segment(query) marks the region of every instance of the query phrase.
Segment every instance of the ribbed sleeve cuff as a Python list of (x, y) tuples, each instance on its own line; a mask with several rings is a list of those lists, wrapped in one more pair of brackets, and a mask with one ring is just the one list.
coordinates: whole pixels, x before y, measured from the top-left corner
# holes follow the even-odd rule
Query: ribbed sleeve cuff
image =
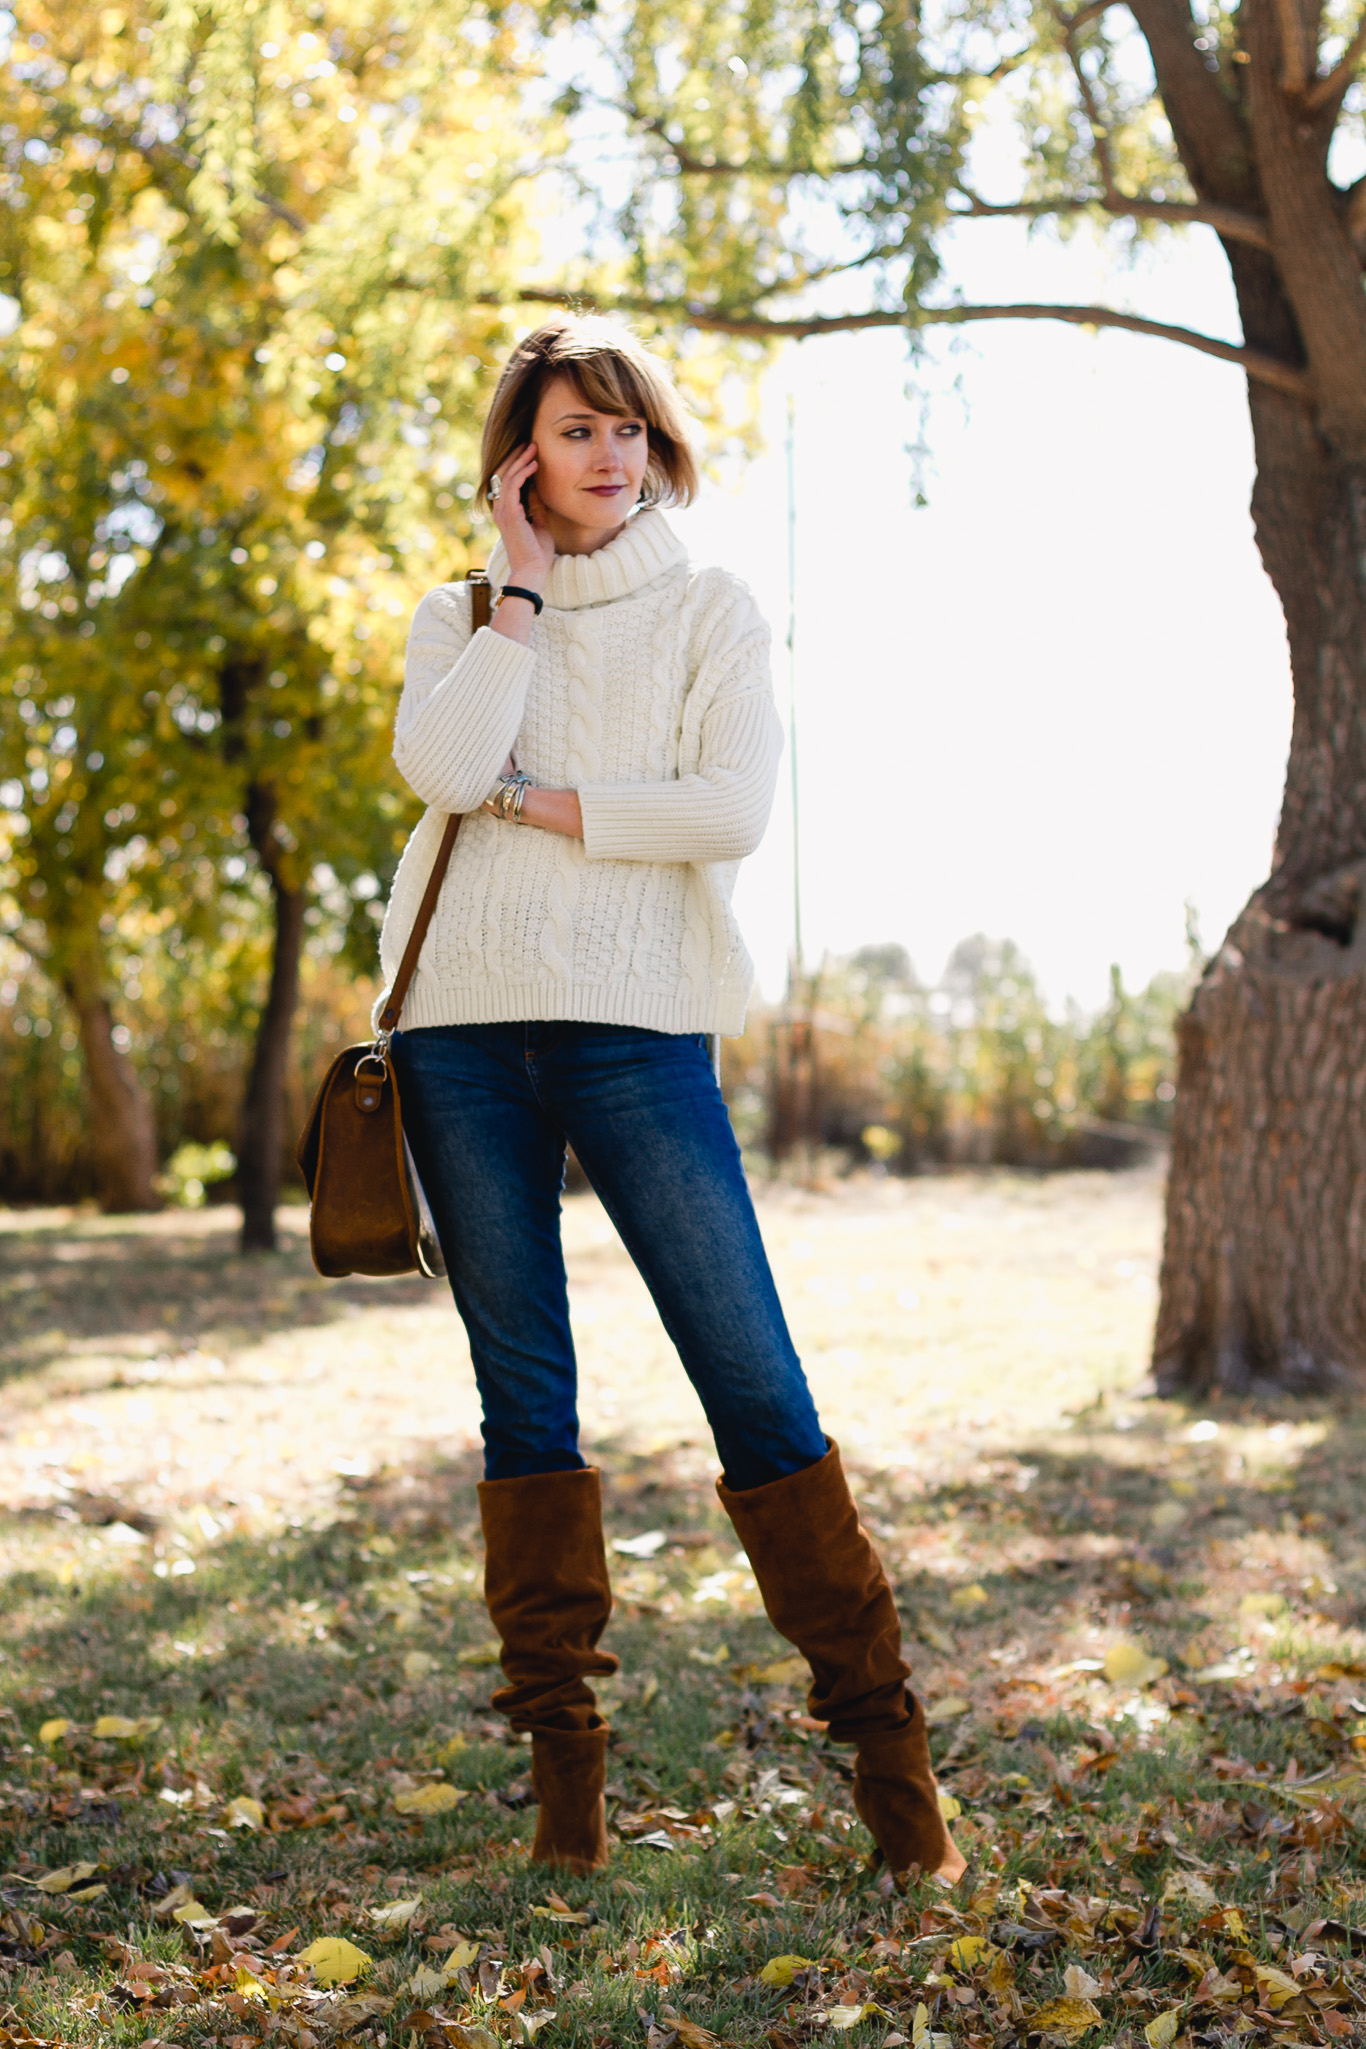
[(623, 860), (653, 862), (723, 862), (744, 857), (762, 835), (769, 807), (767, 791), (734, 791), (723, 795), (698, 778), (688, 785), (668, 784), (589, 785), (579, 788), (585, 854), (589, 860)]

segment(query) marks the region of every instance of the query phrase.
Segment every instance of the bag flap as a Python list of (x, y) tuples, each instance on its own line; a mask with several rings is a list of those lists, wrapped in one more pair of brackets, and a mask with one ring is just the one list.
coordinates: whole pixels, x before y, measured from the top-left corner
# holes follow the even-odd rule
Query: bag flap
[(327, 1070), (314, 1098), (304, 1127), (295, 1148), (295, 1159), (311, 1199), (315, 1189), (321, 1143), (323, 1112), (328, 1095), (334, 1081), (340, 1077), (349, 1080), (360, 1058), (374, 1049), (369, 1041), (347, 1047), (336, 1056)]

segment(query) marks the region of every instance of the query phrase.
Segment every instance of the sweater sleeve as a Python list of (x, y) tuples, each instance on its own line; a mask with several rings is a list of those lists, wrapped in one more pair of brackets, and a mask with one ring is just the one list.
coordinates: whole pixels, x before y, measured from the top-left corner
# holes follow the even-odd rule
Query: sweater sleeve
[(727, 863), (750, 855), (762, 839), (771, 811), (783, 738), (769, 677), (768, 633), (747, 591), (736, 585), (734, 598), (711, 633), (689, 694), (698, 693), (705, 708), (700, 721), (695, 771), (668, 781), (586, 785), (579, 790), (586, 857), (648, 862)]
[(405, 780), (424, 803), (444, 811), (466, 813), (477, 809), (489, 794), (519, 733), (535, 657), (529, 649), (485, 627), (472, 635), (468, 588), (446, 586), (429, 593), (417, 607), (407, 645), (404, 686), (396, 721), (394, 759)]

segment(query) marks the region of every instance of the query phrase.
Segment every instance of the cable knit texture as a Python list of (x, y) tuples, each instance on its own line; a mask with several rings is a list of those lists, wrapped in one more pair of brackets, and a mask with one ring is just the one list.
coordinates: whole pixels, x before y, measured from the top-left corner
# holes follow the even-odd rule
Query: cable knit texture
[[(419, 604), (411, 630), (393, 754), (404, 777), (430, 808), (407, 844), (380, 939), (387, 988), (396, 972), (449, 811), (466, 814), (402, 1017), (403, 1027), (560, 1018), (675, 1031), (740, 1032), (754, 973), (730, 908), (737, 863), (757, 846), (768, 821), (782, 742), (769, 676), (769, 633), (746, 586), (724, 570), (692, 568), (682, 543), (658, 511), (645, 511), (592, 556), (556, 557), (528, 649), (486, 628), (473, 635), (467, 585), (441, 585)], [(535, 784), (578, 790), (584, 822), (583, 842), (498, 820), (481, 811), (510, 751)], [(508, 574), (500, 543), (489, 566), (495, 588)]]

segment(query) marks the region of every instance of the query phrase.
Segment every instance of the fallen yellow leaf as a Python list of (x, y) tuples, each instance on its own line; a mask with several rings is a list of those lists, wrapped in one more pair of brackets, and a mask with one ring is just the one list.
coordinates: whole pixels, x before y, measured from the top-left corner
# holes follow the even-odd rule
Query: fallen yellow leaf
[(587, 1913), (570, 1909), (567, 1905), (557, 1907), (542, 1905), (533, 1905), (530, 1910), (534, 1917), (549, 1919), (561, 1923), (584, 1925), (591, 1925), (592, 1916)]
[(837, 2030), (844, 2031), (851, 2029), (863, 2019), (866, 2013), (870, 2016), (876, 2016), (879, 2011), (875, 2006), (851, 2005), (841, 2004), (830, 2007), (826, 2013), (827, 2026)]
[(37, 1889), (49, 1895), (67, 1894), (72, 1886), (92, 1876), (98, 1869), (97, 1863), (80, 1863), (56, 1869), (35, 1882)]
[(403, 1661), (404, 1676), (411, 1681), (418, 1681), (429, 1676), (438, 1669), (439, 1660), (433, 1654), (420, 1650), (413, 1650), (406, 1654)]
[(1366, 1793), (1366, 1779), (1357, 1771), (1347, 1770), (1332, 1774), (1309, 1787), (1282, 1786), (1277, 1789), (1287, 1793), (1297, 1804), (1307, 1807), (1315, 1806), (1325, 1800), (1339, 1801), (1352, 1795)]
[(757, 1974), (762, 1983), (781, 1988), (788, 1986), (798, 1972), (811, 1967), (813, 1961), (797, 1954), (784, 1954), (772, 1958)]
[[(952, 2049), (953, 2039), (948, 2033), (932, 2032), (929, 2025), (928, 2008), (921, 2002), (916, 2006), (912, 2026), (912, 2049)], [(894, 2036), (888, 2040), (896, 2040)]]
[(70, 1720), (65, 1718), (55, 1718), (44, 1722), (39, 1729), (39, 1741), (45, 1745), (52, 1745), (62, 1740), (73, 1726)]
[(801, 1684), (810, 1678), (810, 1667), (802, 1656), (789, 1655), (757, 1669), (751, 1674), (754, 1680), (767, 1684)]
[(1170, 2009), (1161, 2013), (1144, 2027), (1144, 2034), (1150, 2049), (1169, 2049), (1178, 2032), (1181, 2018), (1179, 2009)]
[(469, 1647), (457, 1654), (455, 1662), (459, 1665), (476, 1667), (497, 1665), (500, 1657), (500, 1645), (494, 1642)]
[(917, 1635), (932, 1648), (946, 1655), (952, 1654), (957, 1648), (953, 1639), (933, 1617), (924, 1611), (918, 1611), (914, 1617), (914, 1627)]
[(430, 1782), (413, 1791), (401, 1793), (395, 1797), (394, 1804), (396, 1811), (402, 1814), (430, 1816), (448, 1812), (458, 1806), (466, 1797), (465, 1791), (444, 1782)]
[(962, 1813), (961, 1803), (952, 1795), (941, 1788), (937, 1792), (937, 1802), (941, 1818), (947, 1823), (960, 1818)]
[(478, 1945), (467, 1940), (462, 1940), (453, 1947), (441, 1968), (444, 1976), (453, 1979), (461, 1969), (473, 1967), (478, 1955)]
[(161, 1717), (153, 1715), (134, 1719), (116, 1715), (106, 1715), (98, 1718), (93, 1726), (92, 1735), (99, 1740), (132, 1740), (155, 1732), (162, 1724)]
[[(555, 2021), (557, 2014), (553, 2008), (532, 2014), (519, 2012), (513, 2016), (513, 2026), (518, 2031), (523, 2045), (532, 2044), (541, 2029)], [(687, 2045), (713, 2044), (718, 2039), (690, 2023), (683, 2023), (675, 2028), (678, 2039)]]
[(265, 2001), (267, 1996), (265, 1988), (259, 1978), (244, 1964), (238, 1963), (235, 1976), (235, 1988), (238, 1995), (250, 1999)]
[(951, 1944), (948, 1953), (948, 1960), (956, 1970), (967, 1972), (995, 1954), (994, 1947), (985, 1936), (969, 1935), (960, 1938)]
[(1029, 2031), (1058, 2036), (1068, 2043), (1076, 2041), (1092, 2028), (1103, 2025), (1103, 2015), (1090, 1999), (1062, 1997), (1032, 2010), (1025, 2017)]
[(1093, 2000), (1103, 1992), (1100, 1982), (1090, 1975), (1082, 1966), (1073, 1964), (1067, 1967), (1064, 1972), (1064, 1990), (1069, 1997), (1080, 2000)]
[(151, 1916), (158, 1921), (167, 1921), (176, 1909), (193, 1899), (193, 1889), (182, 1883), (177, 1885), (161, 1898), (151, 1904)]
[(926, 1711), (926, 1722), (932, 1725), (937, 1725), (960, 1717), (969, 1711), (970, 1703), (967, 1699), (955, 1696), (948, 1696), (930, 1705)]
[(368, 1954), (344, 1938), (324, 1937), (316, 1940), (299, 1954), (299, 1960), (312, 1966), (315, 1978), (319, 1984), (339, 1984), (351, 1982), (371, 1968), (373, 1960)]
[(1285, 1595), (1273, 1592), (1250, 1592), (1242, 1597), (1239, 1604), (1239, 1612), (1242, 1617), (1250, 1619), (1260, 1618), (1273, 1619), (1285, 1613), (1289, 1605)]
[(80, 1903), (89, 1903), (107, 1893), (109, 1887), (104, 1882), (70, 1891), (66, 1896), (69, 1901)]
[(990, 1600), (986, 1590), (977, 1582), (953, 1589), (949, 1596), (950, 1605), (962, 1609), (968, 1609), (985, 1604)]
[(421, 2002), (438, 1997), (448, 1989), (448, 1982), (444, 1975), (424, 1965), (419, 1967), (408, 1982), (408, 1991)]
[(224, 1817), (230, 1827), (245, 1827), (255, 1832), (264, 1828), (265, 1814), (262, 1804), (250, 1796), (242, 1795), (234, 1798), (226, 1806)]
[(1271, 1966), (1257, 1965), (1255, 1969), (1256, 1982), (1271, 2009), (1275, 2012), (1298, 1995), (1301, 1989), (1297, 1980), (1288, 1974)]
[(422, 1905), (422, 1898), (418, 1897), (396, 1900), (385, 1906), (369, 1909), (370, 1918), (383, 1928), (394, 1929), (406, 1927)]
[(172, 1918), (179, 1923), (190, 1927), (208, 1925), (217, 1926), (217, 1917), (201, 1903), (192, 1897), (187, 1903), (174, 1909)]
[(703, 2027), (682, 2017), (672, 2007), (664, 2007), (661, 2011), (661, 2018), (675, 2034), (685, 2049), (722, 2049), (719, 2038)]
[(1106, 1679), (1113, 1684), (1128, 1684), (1144, 1686), (1165, 1675), (1169, 1668), (1167, 1661), (1153, 1656), (1140, 1644), (1125, 1642), (1112, 1646), (1104, 1658), (1103, 1669)]

